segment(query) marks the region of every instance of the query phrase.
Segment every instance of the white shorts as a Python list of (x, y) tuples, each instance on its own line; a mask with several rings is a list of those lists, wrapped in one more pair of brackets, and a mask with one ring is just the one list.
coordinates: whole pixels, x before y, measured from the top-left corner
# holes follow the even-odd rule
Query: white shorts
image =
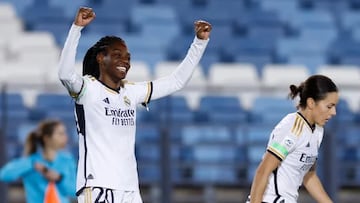
[(103, 203), (101, 202), (110, 203), (143, 203), (139, 191), (123, 191), (104, 188), (98, 187), (88, 187), (90, 188), (85, 188), (82, 192), (78, 197), (78, 203)]

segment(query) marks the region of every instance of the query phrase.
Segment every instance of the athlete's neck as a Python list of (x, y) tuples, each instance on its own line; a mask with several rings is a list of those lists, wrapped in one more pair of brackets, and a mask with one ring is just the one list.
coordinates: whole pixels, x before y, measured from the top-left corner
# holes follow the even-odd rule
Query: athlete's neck
[(49, 147), (46, 147), (44, 148), (42, 153), (45, 160), (49, 161), (53, 161), (55, 159), (57, 152), (57, 150)]
[(115, 91), (119, 91), (122, 86), (123, 88), (123, 81), (121, 80), (115, 80), (111, 78), (107, 77), (102, 77), (104, 76), (100, 75), (99, 80), (100, 82), (109, 88), (115, 90)]
[(315, 121), (311, 115), (312, 115), (311, 112), (310, 112), (306, 110), (301, 110), (297, 112), (303, 117), (309, 126), (312, 131), (316, 130), (315, 129)]
[(315, 125), (315, 122), (312, 116), (310, 115), (312, 115), (310, 111), (309, 113), (309, 111), (305, 109), (301, 109), (299, 112), (306, 120), (311, 126)]

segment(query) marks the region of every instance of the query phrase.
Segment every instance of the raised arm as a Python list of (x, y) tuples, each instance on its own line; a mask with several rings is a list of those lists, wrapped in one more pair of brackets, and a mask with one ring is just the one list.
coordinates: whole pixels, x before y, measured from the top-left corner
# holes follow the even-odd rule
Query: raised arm
[(153, 82), (153, 88), (152, 99), (156, 99), (173, 93), (183, 88), (190, 79), (193, 72), (196, 66), (199, 62), (204, 52), (209, 40), (209, 36), (212, 28), (211, 24), (205, 21), (196, 21), (194, 24), (194, 28), (196, 33), (196, 37), (190, 47), (186, 56), (181, 63), (175, 70), (172, 74), (158, 79)]
[(76, 73), (74, 68), (75, 66), (76, 49), (81, 35), (81, 31), (83, 27), (87, 25), (95, 18), (95, 14), (91, 8), (81, 7), (78, 11), (73, 24), (71, 27), (62, 51), (61, 54), (58, 73), (59, 78), (63, 84), (68, 90), (72, 96), (76, 96), (80, 91), (83, 84), (82, 76), (77, 74)]

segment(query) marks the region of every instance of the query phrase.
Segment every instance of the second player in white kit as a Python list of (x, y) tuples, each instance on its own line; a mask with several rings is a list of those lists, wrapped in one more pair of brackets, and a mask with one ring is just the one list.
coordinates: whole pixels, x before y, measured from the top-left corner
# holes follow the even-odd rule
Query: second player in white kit
[(326, 203), (331, 203), (332, 201), (325, 191), (315, 171), (319, 148), (323, 138), (324, 131), (323, 127), (327, 121), (336, 115), (336, 107), (339, 98), (338, 93), (338, 89), (331, 79), (322, 75), (313, 75), (298, 86), (293, 85), (289, 86), (291, 91), (289, 95), (293, 100), (298, 94), (300, 98), (297, 112), (291, 113), (287, 115), (279, 122), (271, 133), (266, 152), (262, 160), (257, 169), (252, 185), (250, 195), (247, 202), (254, 203), (296, 203), (298, 198), (298, 189), (303, 184), (310, 194), (317, 202)]

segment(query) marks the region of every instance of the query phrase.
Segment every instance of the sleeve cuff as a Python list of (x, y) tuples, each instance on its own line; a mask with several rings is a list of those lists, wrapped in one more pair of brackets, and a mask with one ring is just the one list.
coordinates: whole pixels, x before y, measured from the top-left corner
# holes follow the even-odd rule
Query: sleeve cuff
[(80, 31), (85, 27), (83, 26), (79, 26), (73, 23), (71, 27), (72, 30), (76, 30)]
[(209, 42), (210, 38), (209, 38), (205, 40), (197, 38), (197, 36), (195, 36), (193, 41), (194, 43), (207, 44)]

